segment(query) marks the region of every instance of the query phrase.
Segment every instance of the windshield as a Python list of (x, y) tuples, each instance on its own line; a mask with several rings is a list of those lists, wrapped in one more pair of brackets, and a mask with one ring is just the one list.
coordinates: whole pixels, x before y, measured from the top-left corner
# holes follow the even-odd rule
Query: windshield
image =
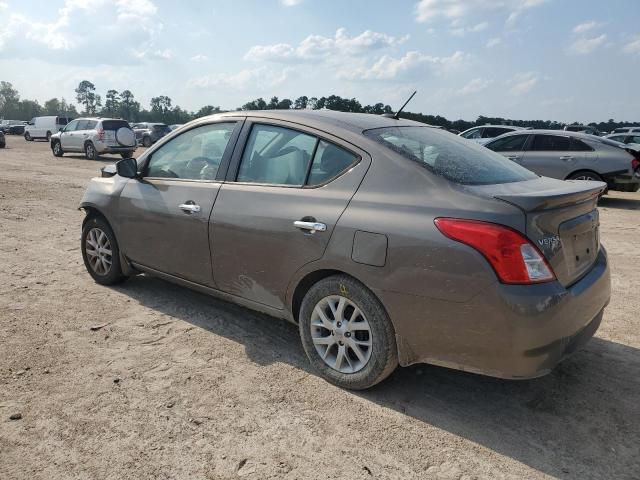
[(408, 159), (417, 162), (434, 173), (456, 183), (471, 185), (477, 185), (507, 183), (536, 179), (537, 175), (484, 147), (458, 137), (445, 131), (428, 127), (388, 127), (364, 131), (364, 135), (372, 139)]

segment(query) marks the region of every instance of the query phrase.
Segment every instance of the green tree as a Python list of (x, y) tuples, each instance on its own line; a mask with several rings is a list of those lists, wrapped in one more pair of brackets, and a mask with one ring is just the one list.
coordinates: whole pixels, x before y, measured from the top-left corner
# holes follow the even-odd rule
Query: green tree
[(119, 101), (119, 93), (113, 89), (109, 89), (106, 94), (105, 107), (105, 111), (108, 116), (114, 116), (118, 113), (120, 108)]
[(10, 82), (0, 81), (0, 116), (9, 119), (18, 115), (20, 97), (18, 92)]
[(294, 101), (293, 108), (298, 109), (306, 109), (309, 102), (309, 98), (306, 96), (300, 96)]
[(84, 111), (88, 114), (94, 114), (96, 110), (101, 104), (101, 100), (100, 96), (95, 94), (95, 85), (87, 80), (82, 80), (75, 90), (77, 100), (79, 104), (84, 106)]
[(202, 107), (199, 111), (194, 114), (194, 117), (197, 118), (214, 114), (220, 112), (220, 107), (216, 106), (207, 105), (207, 106)]
[(171, 99), (167, 96), (161, 95), (163, 96), (153, 97), (150, 102), (151, 112), (155, 117), (160, 116), (163, 122), (167, 122), (168, 118), (168, 114), (171, 109), (172, 103)]
[(241, 108), (241, 110), (263, 110), (267, 109), (267, 104), (263, 98), (259, 98), (252, 101), (245, 103)]
[(44, 113), (48, 115), (57, 115), (61, 113), (61, 103), (57, 98), (53, 98), (49, 100), (47, 100), (44, 104)]

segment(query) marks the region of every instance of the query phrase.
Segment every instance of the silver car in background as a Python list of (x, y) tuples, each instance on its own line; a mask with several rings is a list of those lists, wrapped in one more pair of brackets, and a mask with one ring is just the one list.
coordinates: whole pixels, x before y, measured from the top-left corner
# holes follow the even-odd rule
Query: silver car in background
[(542, 176), (566, 180), (594, 180), (606, 182), (610, 190), (627, 191), (636, 192), (640, 187), (640, 154), (620, 143), (600, 137), (576, 132), (552, 130), (527, 130), (505, 134), (489, 142), (485, 146)]
[(473, 127), (460, 133), (459, 136), (475, 142), (482, 145), (485, 144), (494, 138), (503, 135), (503, 134), (520, 130), (524, 130), (524, 128), (520, 127), (504, 125), (482, 125), (484, 126)]

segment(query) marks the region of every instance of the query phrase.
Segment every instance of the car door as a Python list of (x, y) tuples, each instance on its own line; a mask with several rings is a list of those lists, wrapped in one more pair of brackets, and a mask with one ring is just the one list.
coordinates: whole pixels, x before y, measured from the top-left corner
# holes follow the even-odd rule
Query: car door
[(564, 179), (573, 171), (575, 171), (576, 160), (580, 155), (576, 155), (571, 150), (571, 143), (569, 135), (555, 134), (536, 134), (533, 139), (526, 147), (521, 164), (526, 168), (540, 175), (553, 178)]
[(225, 183), (222, 187), (215, 204), (210, 226), (212, 242), (213, 272), (217, 287), (222, 291), (274, 308), (283, 309), (286, 289), (295, 272), (306, 264), (322, 257), (336, 223), (359, 185), (370, 163), (370, 159), (366, 153), (328, 134), (287, 122), (272, 120), (246, 121), (239, 142), (244, 148), (237, 148)]
[(223, 121), (194, 126), (168, 141), (159, 144), (142, 157), (140, 162), (141, 178), (129, 180), (123, 189), (118, 203), (118, 239), (125, 255), (131, 262), (203, 285), (214, 287), (212, 273), (209, 240), (209, 219), (243, 119), (227, 117)]
[(511, 135), (496, 139), (486, 144), (486, 147), (496, 152), (517, 163), (522, 163), (522, 158), (524, 154), (524, 147), (529, 137), (529, 134), (519, 134), (517, 135)]
[(63, 150), (68, 151), (73, 151), (77, 150), (74, 143), (74, 135), (75, 131), (79, 124), (80, 120), (73, 120), (65, 126), (61, 133), (60, 138), (60, 142)]

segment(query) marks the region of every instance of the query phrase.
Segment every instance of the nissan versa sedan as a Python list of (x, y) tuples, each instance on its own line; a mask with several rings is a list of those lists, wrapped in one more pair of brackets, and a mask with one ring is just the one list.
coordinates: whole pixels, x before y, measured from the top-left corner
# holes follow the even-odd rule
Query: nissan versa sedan
[(560, 179), (605, 181), (611, 190), (634, 192), (640, 189), (640, 153), (618, 142), (578, 132), (550, 130), (529, 130), (502, 135), (485, 145), (488, 149), (500, 153), (509, 159), (540, 175)]
[(442, 130), (411, 121), (373, 115), (324, 111), (229, 112), (199, 119), (164, 137), (137, 159), (123, 159), (92, 180), (79, 207), (87, 213), (82, 226), (81, 249), (86, 268), (95, 281), (108, 286), (140, 273), (150, 274), (296, 323), (311, 366), (330, 382), (349, 389), (364, 389), (382, 381), (397, 367), (423, 362), (514, 380), (544, 375), (568, 354), (585, 344), (597, 329), (611, 294), (607, 255), (599, 241), (597, 199), (607, 185), (591, 181), (564, 181), (541, 177), (487, 149)]

